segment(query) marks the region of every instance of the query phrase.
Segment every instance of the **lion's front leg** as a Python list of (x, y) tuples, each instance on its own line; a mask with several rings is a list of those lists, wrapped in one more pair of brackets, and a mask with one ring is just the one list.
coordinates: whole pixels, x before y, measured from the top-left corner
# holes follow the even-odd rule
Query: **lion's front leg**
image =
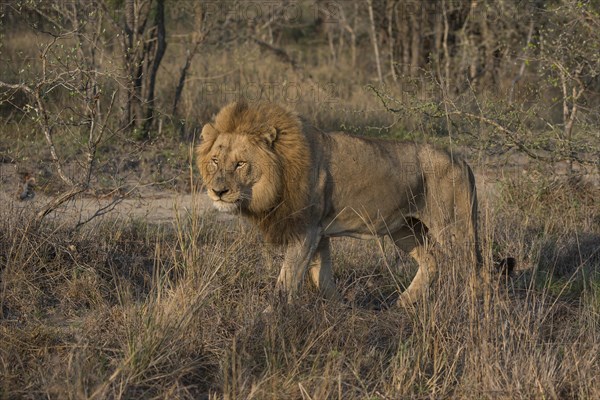
[(341, 298), (336, 288), (335, 281), (333, 275), (330, 251), (330, 243), (329, 238), (322, 238), (319, 243), (312, 260), (310, 264), (310, 274), (314, 284), (327, 299), (341, 301)]
[(285, 252), (284, 261), (276, 285), (276, 292), (280, 294), (286, 298), (288, 302), (292, 302), (297, 295), (304, 279), (305, 273), (307, 272), (309, 264), (314, 255), (321, 237), (320, 232), (316, 229), (310, 231), (296, 242), (289, 244)]

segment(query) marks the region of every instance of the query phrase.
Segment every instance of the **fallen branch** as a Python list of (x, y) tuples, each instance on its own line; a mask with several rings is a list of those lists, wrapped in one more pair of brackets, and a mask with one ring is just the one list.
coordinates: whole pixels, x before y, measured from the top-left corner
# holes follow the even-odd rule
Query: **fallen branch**
[(45, 205), (36, 215), (35, 222), (35, 226), (39, 226), (44, 218), (59, 207), (61, 205), (77, 196), (85, 191), (87, 187), (80, 185), (76, 185), (66, 192), (54, 198)]

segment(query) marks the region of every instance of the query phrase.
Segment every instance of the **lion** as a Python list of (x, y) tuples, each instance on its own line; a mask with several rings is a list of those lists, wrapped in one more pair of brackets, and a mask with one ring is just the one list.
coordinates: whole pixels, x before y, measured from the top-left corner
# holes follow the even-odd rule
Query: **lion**
[(398, 248), (410, 254), (419, 264), (418, 270), (409, 286), (399, 295), (398, 304), (411, 304), (423, 297), (437, 273), (439, 253), (454, 254), (460, 250), (465, 257), (459, 259), (473, 269), (482, 264), (477, 235), (477, 196), (473, 172), (466, 162), (449, 152), (430, 145), (354, 136), (343, 132), (324, 133), (301, 119), (295, 112), (276, 104), (261, 102), (251, 104), (238, 100), (222, 108), (212, 122), (203, 126), (200, 144), (196, 147), (197, 163), (208, 195), (217, 209), (224, 212), (241, 214), (258, 226), (267, 242), (284, 246), (284, 259), (275, 288), (291, 303), (297, 295), (307, 273), (325, 298), (341, 300), (335, 285), (330, 252), (330, 238), (344, 236), (363, 239), (389, 235)]

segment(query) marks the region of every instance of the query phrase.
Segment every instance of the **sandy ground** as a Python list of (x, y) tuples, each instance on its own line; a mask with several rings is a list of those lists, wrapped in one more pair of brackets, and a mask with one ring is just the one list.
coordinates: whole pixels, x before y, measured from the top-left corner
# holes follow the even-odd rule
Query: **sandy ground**
[[(98, 198), (93, 196), (85, 195), (64, 204), (47, 216), (45, 220), (52, 220), (56, 222), (75, 223), (87, 220), (100, 210), (109, 207), (103, 215), (93, 219), (97, 221), (108, 218), (140, 219), (152, 223), (166, 223), (176, 220), (177, 213), (206, 212), (213, 209), (210, 199), (203, 192), (192, 195), (163, 189), (150, 185), (138, 185), (131, 196), (122, 199), (112, 207), (113, 198)], [(508, 163), (495, 160), (491, 163), (479, 163), (474, 166), (480, 203), (488, 201), (498, 195), (497, 183), (503, 176), (510, 175), (514, 178), (529, 175), (527, 165), (531, 161), (521, 154), (520, 157), (512, 157)], [(45, 206), (53, 198), (37, 190), (35, 197), (31, 200), (25, 201), (19, 201), (16, 194), (19, 189), (19, 178), (13, 165), (0, 164), (0, 208), (9, 212), (22, 212), (34, 214)], [(585, 176), (597, 189), (600, 184), (598, 172)], [(564, 175), (563, 166), (557, 164), (554, 169), (553, 174)], [(223, 214), (218, 217), (224, 220), (230, 220), (238, 217)], [(132, 181), (130, 187), (136, 187), (136, 183)]]
[[(100, 211), (102, 215), (92, 218), (96, 222), (105, 219), (120, 219), (127, 220), (138, 219), (153, 223), (168, 223), (176, 220), (177, 214), (182, 215), (187, 213), (198, 212), (202, 213), (212, 210), (211, 202), (205, 193), (189, 194), (184, 194), (171, 191), (163, 191), (152, 189), (145, 189), (138, 191), (133, 195), (116, 202), (114, 198), (99, 198), (85, 195), (65, 203), (47, 216), (45, 220), (54, 222), (76, 224), (81, 221), (86, 221)], [(8, 192), (4, 186), (0, 191), (0, 203), (5, 210), (33, 215), (45, 206), (52, 198), (46, 195), (38, 193), (32, 200), (22, 201), (17, 200), (14, 192)]]

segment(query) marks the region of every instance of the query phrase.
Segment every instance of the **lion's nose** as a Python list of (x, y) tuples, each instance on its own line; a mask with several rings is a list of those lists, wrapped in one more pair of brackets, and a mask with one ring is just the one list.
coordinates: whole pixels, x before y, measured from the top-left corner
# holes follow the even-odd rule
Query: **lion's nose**
[(212, 189), (215, 194), (220, 198), (229, 191), (229, 189), (223, 188), (224, 189), (221, 188), (217, 189)]

